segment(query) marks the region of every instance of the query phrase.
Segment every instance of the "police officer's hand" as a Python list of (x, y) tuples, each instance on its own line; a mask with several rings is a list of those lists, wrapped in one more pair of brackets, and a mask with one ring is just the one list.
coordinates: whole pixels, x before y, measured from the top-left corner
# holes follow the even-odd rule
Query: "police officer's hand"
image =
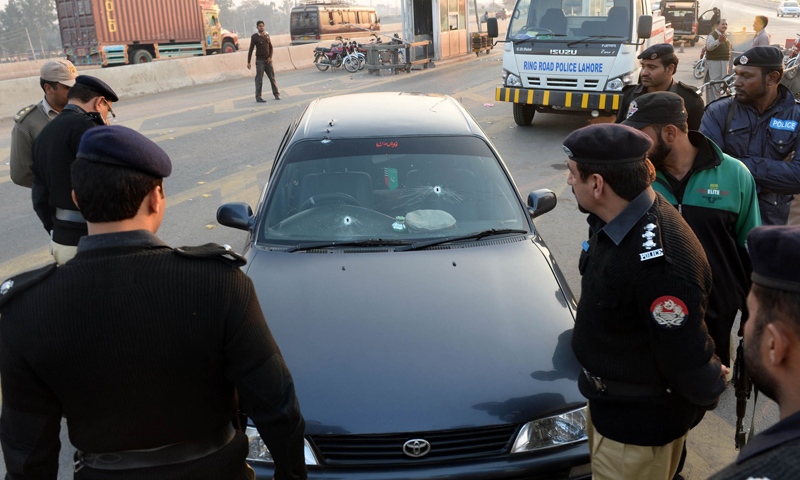
[(251, 63), (248, 62), (247, 64), (247, 68), (248, 70), (251, 69)]
[(723, 364), (722, 366), (721, 364), (721, 372), (722, 376), (726, 379), (725, 382), (726, 386), (729, 382), (727, 381), (727, 377), (728, 377), (730, 373), (730, 369)]
[(783, 160), (783, 161), (788, 163), (792, 161), (794, 158), (796, 152), (795, 151), (791, 151)]

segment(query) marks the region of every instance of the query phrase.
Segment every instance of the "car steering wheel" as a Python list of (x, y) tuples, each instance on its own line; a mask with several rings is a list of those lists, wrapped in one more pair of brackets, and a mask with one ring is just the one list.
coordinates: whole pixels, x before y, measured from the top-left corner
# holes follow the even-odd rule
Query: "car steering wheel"
[(357, 199), (350, 195), (342, 192), (333, 192), (322, 194), (314, 195), (310, 197), (299, 207), (299, 211), (304, 211), (310, 208), (320, 206), (324, 204), (342, 204), (361, 207), (362, 205)]

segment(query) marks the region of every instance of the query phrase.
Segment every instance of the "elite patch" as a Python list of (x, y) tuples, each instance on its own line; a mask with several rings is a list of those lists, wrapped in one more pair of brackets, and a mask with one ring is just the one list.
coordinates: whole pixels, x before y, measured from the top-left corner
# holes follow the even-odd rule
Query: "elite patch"
[(798, 125), (798, 121), (788, 120), (783, 120), (775, 118), (771, 118), (769, 127), (775, 129), (795, 132)]
[(638, 112), (638, 104), (634, 101), (633, 100), (629, 106), (626, 116), (626, 119), (631, 117), (637, 110)]
[(688, 309), (683, 301), (673, 296), (663, 296), (656, 299), (652, 304), (650, 308), (652, 318), (659, 327), (666, 329), (673, 329), (681, 327), (686, 321), (688, 313)]

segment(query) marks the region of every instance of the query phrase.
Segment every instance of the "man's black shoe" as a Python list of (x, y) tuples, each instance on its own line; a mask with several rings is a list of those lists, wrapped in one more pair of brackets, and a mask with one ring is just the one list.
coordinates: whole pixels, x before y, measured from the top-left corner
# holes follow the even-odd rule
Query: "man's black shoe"
[(256, 102), (263, 103), (267, 103), (265, 102), (267, 101), (262, 98), (258, 98), (257, 97)]
[(280, 96), (279, 95), (275, 95), (275, 100), (281, 100)]

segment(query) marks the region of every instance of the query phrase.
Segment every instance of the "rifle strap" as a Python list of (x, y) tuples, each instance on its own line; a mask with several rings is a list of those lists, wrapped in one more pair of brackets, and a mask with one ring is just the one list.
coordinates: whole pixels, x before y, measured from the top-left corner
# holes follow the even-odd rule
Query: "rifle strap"
[(747, 439), (748, 443), (752, 438), (755, 433), (755, 419), (757, 402), (758, 394), (758, 388), (753, 384), (754, 395), (753, 410), (749, 434)]

